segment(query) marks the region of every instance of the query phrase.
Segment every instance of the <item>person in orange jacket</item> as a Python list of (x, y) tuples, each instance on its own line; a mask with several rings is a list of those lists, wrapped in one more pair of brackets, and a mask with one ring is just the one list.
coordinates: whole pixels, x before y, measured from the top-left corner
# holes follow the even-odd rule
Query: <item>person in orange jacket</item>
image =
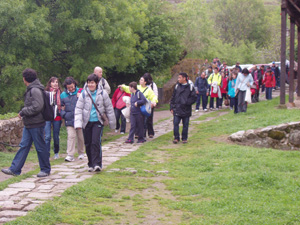
[(265, 73), (264, 78), (262, 82), (262, 84), (265, 84), (266, 90), (266, 98), (267, 100), (271, 100), (272, 98), (272, 89), (275, 87), (276, 83), (276, 79), (274, 74), (270, 67), (267, 67), (267, 69)]

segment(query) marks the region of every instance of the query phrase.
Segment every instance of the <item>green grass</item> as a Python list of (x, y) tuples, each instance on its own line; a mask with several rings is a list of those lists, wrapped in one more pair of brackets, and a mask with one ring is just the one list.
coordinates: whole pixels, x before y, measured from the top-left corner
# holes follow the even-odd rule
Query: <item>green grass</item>
[[(33, 212), (8, 224), (135, 224), (157, 222), (161, 224), (169, 222), (173, 224), (300, 224), (300, 218), (300, 155), (298, 151), (285, 151), (263, 148), (256, 148), (225, 143), (217, 141), (218, 136), (228, 135), (236, 131), (251, 129), (300, 120), (300, 115), (297, 110), (289, 110), (277, 109), (278, 98), (250, 105), (247, 113), (234, 115), (232, 111), (228, 114), (198, 125), (194, 125), (189, 136), (189, 143), (185, 145), (179, 144), (172, 144), (172, 132), (145, 144), (138, 150), (109, 166), (106, 170), (113, 168), (135, 168), (138, 172), (134, 174), (127, 172), (103, 172), (68, 189), (63, 193), (61, 197), (47, 202)], [(211, 114), (204, 114), (199, 120), (217, 116), (220, 112), (215, 112)], [(168, 170), (169, 174), (157, 174), (161, 170)], [(149, 173), (143, 170), (153, 170)]]
[(16, 113), (9, 113), (5, 114), (0, 114), (0, 120), (5, 120), (13, 118), (18, 116), (18, 114)]

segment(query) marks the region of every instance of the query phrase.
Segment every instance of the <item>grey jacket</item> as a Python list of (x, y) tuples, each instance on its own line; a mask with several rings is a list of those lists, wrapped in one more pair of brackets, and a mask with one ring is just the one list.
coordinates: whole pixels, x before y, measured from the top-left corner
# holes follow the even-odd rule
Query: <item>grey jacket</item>
[[(92, 108), (92, 101), (87, 92), (91, 93), (90, 92), (88, 88), (85, 88), (81, 93), (78, 99), (75, 110), (75, 117), (74, 128), (85, 128), (86, 126), (89, 121), (90, 115)], [(97, 92), (96, 99), (95, 103), (101, 113), (106, 113), (107, 116), (109, 121), (109, 125), (111, 129), (114, 129), (116, 125), (116, 120), (113, 107), (110, 99), (106, 91), (101, 90), (100, 91), (98, 87)], [(99, 121), (103, 124), (101, 117), (97, 111), (97, 113)]]
[(25, 96), (24, 106), (20, 112), (19, 112), (22, 117), (24, 125), (27, 128), (34, 128), (41, 127), (45, 126), (45, 121), (42, 114), (42, 111), (44, 107), (44, 102), (43, 95), (42, 91), (44, 90), (44, 86), (42, 85), (38, 79), (36, 79), (36, 80), (29, 84), (26, 91)]

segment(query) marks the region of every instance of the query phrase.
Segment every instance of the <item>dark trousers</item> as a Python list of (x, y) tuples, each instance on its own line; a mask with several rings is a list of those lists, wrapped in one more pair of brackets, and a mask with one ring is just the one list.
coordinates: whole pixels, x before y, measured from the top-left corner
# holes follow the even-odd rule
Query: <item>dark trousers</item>
[(100, 166), (102, 169), (102, 150), (101, 141), (103, 128), (99, 120), (96, 122), (88, 122), (88, 123), (83, 131), (87, 157), (88, 157), (88, 166), (91, 167)]
[(150, 116), (145, 118), (146, 120), (144, 130), (145, 128), (144, 132), (144, 136), (146, 136), (146, 132), (148, 131), (148, 136), (151, 135), (153, 135), (154, 137), (155, 131), (154, 133), (153, 122), (154, 108), (151, 109), (151, 114)]
[[(214, 108), (214, 98), (210, 97), (210, 108)], [(216, 108), (219, 108), (219, 101), (217, 97), (216, 100)]]
[(189, 121), (190, 117), (182, 117), (174, 115), (173, 122), (174, 128), (173, 133), (174, 131), (174, 139), (180, 140), (179, 130), (179, 126), (181, 119), (183, 124), (182, 135), (182, 140), (184, 141), (188, 139), (188, 133)]
[(201, 102), (201, 98), (202, 100), (202, 106), (203, 110), (207, 108), (208, 98), (206, 94), (197, 94), (196, 109), (196, 110), (200, 110), (199, 109)]
[(233, 97), (230, 97), (230, 107), (234, 109), (234, 113), (238, 113), (238, 99), (235, 97), (231, 98)]
[(131, 126), (128, 139), (129, 140), (133, 141), (135, 133), (138, 135), (138, 140), (140, 141), (144, 140), (144, 116), (140, 113), (138, 114), (130, 114), (130, 120)]
[(242, 112), (246, 112), (247, 110), (247, 102), (245, 101), (246, 91), (242, 91), (240, 90), (238, 94), (238, 113)]
[(222, 98), (217, 98), (217, 99), (219, 102), (219, 106), (223, 107), (222, 106), (223, 104), (223, 98), (227, 99), (226, 98), (227, 94), (226, 93), (222, 93)]
[[(120, 128), (121, 127), (121, 128), (120, 132), (124, 132), (125, 134), (126, 130), (126, 119), (123, 115), (121, 111), (123, 109), (120, 109), (114, 108), (114, 111), (116, 119), (116, 130), (119, 130)], [(120, 124), (120, 117), (121, 119), (121, 126)]]
[(270, 87), (266, 87), (266, 98), (267, 100), (271, 100), (272, 98), (272, 89), (274, 88)]

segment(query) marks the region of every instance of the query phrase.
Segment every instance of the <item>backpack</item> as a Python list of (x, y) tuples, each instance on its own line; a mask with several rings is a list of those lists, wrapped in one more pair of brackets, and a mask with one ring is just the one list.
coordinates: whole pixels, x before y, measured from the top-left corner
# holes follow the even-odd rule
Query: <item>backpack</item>
[[(44, 106), (41, 112), (45, 121), (54, 121), (55, 117), (56, 117), (55, 108), (56, 108), (54, 102), (54, 97), (52, 92), (50, 92), (42, 90), (43, 99), (44, 103)], [(31, 88), (30, 90), (30, 98), (31, 96)]]
[[(147, 99), (145, 100), (147, 100), (145, 104), (141, 106), (140, 107), (141, 111), (144, 116), (149, 117), (151, 114), (152, 109), (151, 108), (151, 102)], [(140, 99), (139, 92), (136, 94), (138, 95), (138, 99)], [(148, 87), (142, 92), (144, 93), (148, 88)]]

